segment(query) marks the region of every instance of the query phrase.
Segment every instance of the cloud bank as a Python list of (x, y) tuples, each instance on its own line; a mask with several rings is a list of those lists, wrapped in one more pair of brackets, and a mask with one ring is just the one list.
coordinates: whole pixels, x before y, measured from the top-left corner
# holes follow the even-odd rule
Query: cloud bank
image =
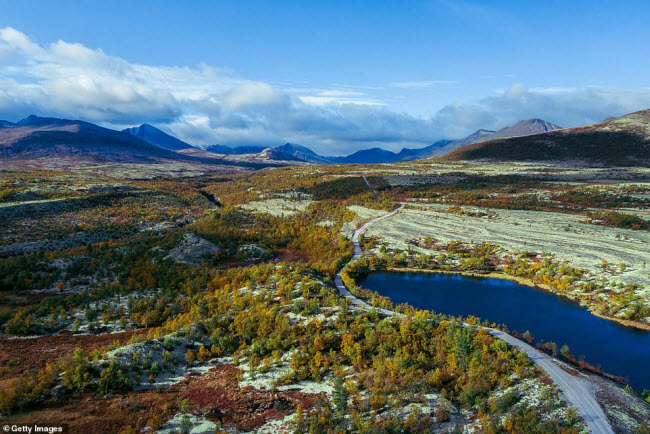
[[(123, 127), (148, 122), (160, 127), (193, 144), (276, 145), (289, 141), (306, 145), (326, 155), (344, 154), (374, 146), (395, 150), (407, 147), (425, 146), (440, 138), (459, 138), (479, 128), (496, 129), (525, 118), (538, 117), (565, 126), (575, 126), (650, 107), (650, 88), (631, 89), (595, 87), (577, 89), (560, 87), (530, 89), (520, 82), (475, 102), (458, 102), (446, 105), (429, 117), (421, 117), (395, 111), (368, 87), (361, 89), (301, 89), (282, 88), (236, 76), (233, 72), (209, 66), (159, 66), (136, 64), (77, 43), (59, 41), (46, 45), (38, 44), (15, 28), (0, 29), (0, 118), (14, 121), (31, 113), (40, 115), (82, 119), (108, 126)], [(463, 85), (453, 81), (430, 80), (386, 83), (385, 88), (396, 92), (413, 88)]]

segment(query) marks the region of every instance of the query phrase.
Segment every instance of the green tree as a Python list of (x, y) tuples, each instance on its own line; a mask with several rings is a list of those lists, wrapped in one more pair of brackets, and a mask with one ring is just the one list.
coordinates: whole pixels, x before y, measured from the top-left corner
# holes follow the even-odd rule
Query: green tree
[(334, 380), (334, 387), (332, 400), (336, 410), (337, 417), (342, 418), (346, 415), (347, 411), (347, 405), (349, 394), (345, 387), (344, 382), (344, 377), (341, 375), (337, 375)]
[(118, 365), (113, 361), (111, 361), (108, 367), (104, 369), (100, 375), (97, 387), (98, 393), (105, 395), (111, 392), (117, 391), (120, 392), (124, 392), (132, 390), (133, 386), (133, 382), (129, 376), (126, 369)]
[(61, 384), (64, 388), (73, 393), (80, 393), (88, 391), (92, 385), (92, 381), (95, 375), (96, 371), (91, 364), (88, 356), (80, 349), (75, 349), (72, 359), (68, 362), (61, 379)]

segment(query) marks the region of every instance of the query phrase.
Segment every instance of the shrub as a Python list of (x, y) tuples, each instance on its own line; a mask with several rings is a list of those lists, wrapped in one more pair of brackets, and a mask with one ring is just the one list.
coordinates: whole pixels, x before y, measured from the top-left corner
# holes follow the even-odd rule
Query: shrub
[(108, 367), (104, 369), (100, 375), (97, 387), (97, 392), (104, 395), (113, 392), (124, 392), (132, 390), (133, 386), (133, 382), (129, 376), (127, 369), (118, 365), (113, 361), (111, 361)]
[(90, 390), (93, 379), (97, 372), (90, 362), (89, 357), (80, 349), (76, 349), (71, 360), (64, 366), (64, 372), (61, 378), (61, 384), (64, 388), (73, 393), (82, 393)]

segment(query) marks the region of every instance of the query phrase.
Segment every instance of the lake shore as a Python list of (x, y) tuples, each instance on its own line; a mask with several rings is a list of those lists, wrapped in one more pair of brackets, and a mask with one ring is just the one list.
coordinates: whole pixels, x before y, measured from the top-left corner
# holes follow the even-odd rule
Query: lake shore
[(514, 276), (504, 273), (497, 272), (481, 273), (474, 272), (436, 269), (424, 269), (409, 267), (391, 267), (383, 270), (374, 270), (377, 271), (414, 272), (425, 272), (425, 273), (458, 275), (470, 277), (495, 278), (509, 280), (527, 286), (544, 290), (554, 294), (577, 302), (582, 306), (587, 308), (590, 313), (600, 318), (615, 322), (624, 326), (637, 328), (643, 330), (650, 331), (650, 324), (638, 321), (628, 320), (606, 315), (597, 310), (588, 303), (574, 296), (556, 291), (548, 285), (536, 283), (530, 279), (519, 276)]

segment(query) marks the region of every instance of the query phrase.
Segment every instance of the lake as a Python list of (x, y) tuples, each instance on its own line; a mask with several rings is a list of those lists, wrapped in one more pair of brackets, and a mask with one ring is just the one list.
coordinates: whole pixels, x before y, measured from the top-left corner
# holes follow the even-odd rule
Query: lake
[(388, 297), (396, 304), (407, 303), (417, 308), (431, 310), (439, 313), (457, 316), (473, 315), (490, 322), (507, 325), (510, 329), (522, 333), (527, 330), (539, 341), (558, 343), (558, 349), (566, 343), (576, 357), (583, 355), (588, 363), (602, 366), (605, 372), (629, 379), (629, 384), (639, 390), (650, 389), (650, 332), (626, 326), (594, 316), (576, 302), (543, 290), (522, 285), (505, 279), (468, 277), (459, 275), (421, 272), (375, 272), (359, 280), (359, 285)]

